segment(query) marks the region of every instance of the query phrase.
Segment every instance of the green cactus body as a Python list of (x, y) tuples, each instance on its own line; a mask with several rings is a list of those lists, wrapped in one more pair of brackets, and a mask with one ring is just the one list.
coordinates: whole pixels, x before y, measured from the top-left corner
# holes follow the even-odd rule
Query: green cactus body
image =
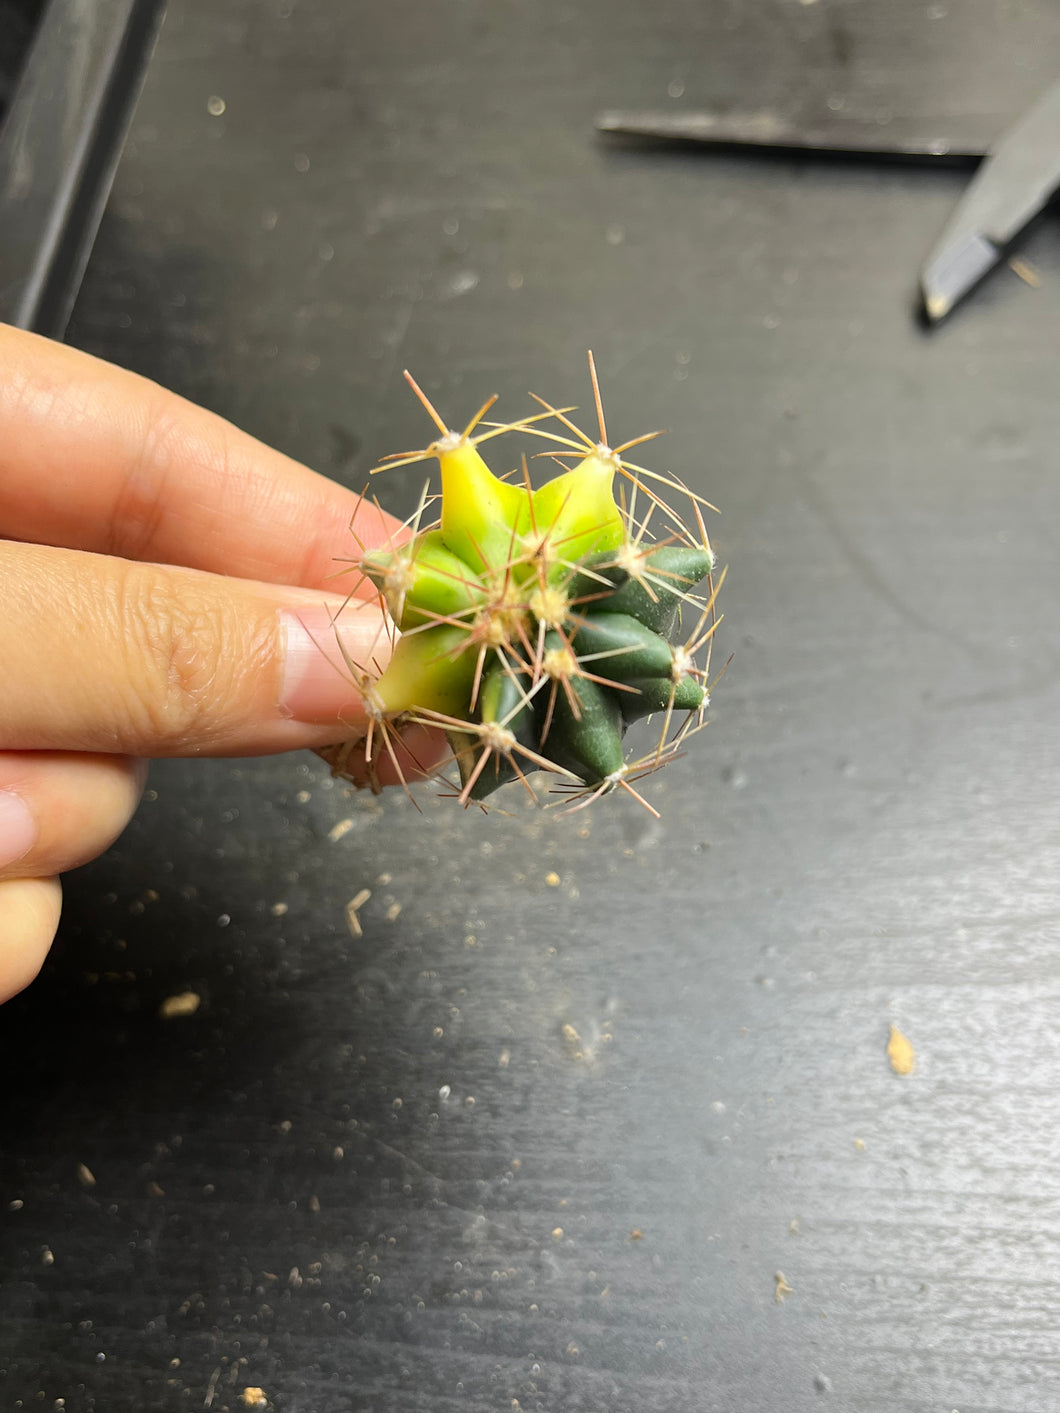
[(468, 630), (458, 625), (442, 623), (403, 635), (396, 644), (388, 666), (375, 684), (375, 695), (387, 714), (394, 716), (418, 710), (430, 711), (442, 714), (454, 714), (462, 710), (470, 692), (475, 670), (475, 657)]
[(461, 620), (472, 616), (485, 601), (486, 596), (483, 585), (464, 560), (448, 548), (440, 530), (429, 530), (417, 536), (406, 545), (391, 553), (369, 554), (363, 557), (361, 567), (384, 596), (388, 610), (398, 628), (403, 631), (442, 620)]
[[(449, 431), (413, 382), (442, 435), (424, 452), (391, 459), (394, 465), (432, 457), (441, 465), (441, 519), (398, 544), (363, 554), (359, 567), (382, 595), (399, 635), (388, 665), (372, 684), (372, 699), (384, 731), (410, 720), (435, 724), (447, 733), (459, 775), (462, 801), (480, 801), (513, 780), (533, 791), (528, 778), (543, 769), (576, 795), (589, 799), (621, 785), (634, 794), (630, 781), (672, 758), (685, 735), (703, 723), (710, 649), (716, 624), (713, 554), (707, 542), (698, 499), (673, 480), (628, 465), (608, 444), (599, 400), (600, 441), (593, 443), (558, 411), (547, 408), (578, 440), (542, 429), (537, 418), (473, 434), (479, 418), (463, 433)], [(523, 482), (495, 477), (478, 449), (478, 444), (507, 430), (558, 440), (578, 457), (575, 465), (533, 490), (524, 469)], [(646, 541), (651, 516), (661, 509), (671, 532), (677, 514), (655, 486), (690, 498), (697, 532), (680, 527), (658, 545)], [(664, 734), (646, 755), (627, 761), (623, 739), (631, 722), (660, 715)], [(349, 750), (324, 753), (343, 774)], [(621, 476), (628, 483), (618, 500), (615, 482)], [(692, 636), (679, 639), (684, 624)]]
[(574, 468), (548, 482), (532, 494), (533, 524), (548, 563), (547, 576), (550, 583), (561, 582), (571, 572), (568, 567), (595, 553), (617, 549), (625, 540), (626, 528), (613, 494), (613, 484), (616, 468), (615, 461), (594, 451)]

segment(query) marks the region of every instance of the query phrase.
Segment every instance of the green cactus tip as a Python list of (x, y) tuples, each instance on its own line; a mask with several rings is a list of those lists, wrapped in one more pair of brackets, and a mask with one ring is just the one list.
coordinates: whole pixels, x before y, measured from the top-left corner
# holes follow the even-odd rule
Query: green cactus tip
[[(441, 470), (440, 517), (424, 525), (431, 498), (426, 489), (416, 512), (383, 549), (360, 549), (354, 568), (378, 590), (395, 630), (387, 665), (346, 663), (369, 711), (367, 736), (321, 752), (336, 774), (378, 788), (377, 764), (387, 756), (402, 777), (394, 742), (402, 727), (419, 722), (445, 731), (460, 780), (439, 774), (463, 804), (480, 803), (506, 782), (518, 781), (536, 799), (529, 776), (547, 771), (575, 809), (619, 787), (653, 811), (634, 784), (675, 757), (687, 736), (704, 724), (711, 648), (720, 617), (714, 606), (720, 585), (701, 510), (714, 507), (673, 478), (628, 461), (625, 454), (659, 433), (610, 447), (594, 364), (588, 358), (600, 433), (594, 442), (560, 409), (534, 397), (544, 411), (508, 425), (483, 421), (496, 399), (488, 401), (462, 433), (449, 429), (408, 372), (405, 377), (441, 433), (425, 450), (388, 457), (379, 469), (436, 458)], [(521, 475), (495, 476), (477, 449), (485, 441), (511, 431), (547, 440), (563, 472), (534, 489), (523, 457)], [(650, 716), (659, 723), (649, 750), (626, 760), (623, 740), (631, 723)], [(689, 504), (691, 529), (666, 497)], [(653, 524), (663, 527), (659, 539), (649, 537)]]

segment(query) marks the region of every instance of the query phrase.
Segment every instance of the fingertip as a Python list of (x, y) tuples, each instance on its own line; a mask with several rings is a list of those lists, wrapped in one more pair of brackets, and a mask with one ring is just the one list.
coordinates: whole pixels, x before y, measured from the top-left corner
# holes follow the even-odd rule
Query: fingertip
[(0, 880), (0, 1002), (8, 1000), (29, 985), (37, 976), (55, 937), (61, 912), (61, 887), (58, 877)]

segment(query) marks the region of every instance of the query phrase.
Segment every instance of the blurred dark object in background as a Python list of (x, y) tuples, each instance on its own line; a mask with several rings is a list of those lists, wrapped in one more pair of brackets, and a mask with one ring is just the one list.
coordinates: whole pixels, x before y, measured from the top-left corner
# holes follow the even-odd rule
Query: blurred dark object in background
[(50, 0), (2, 0), (0, 7), (0, 319), (59, 338), (63, 334), (90, 253), (163, 9), (162, 0)]
[(43, 0), (0, 0), (0, 123), (3, 118), (13, 93), (32, 38), (43, 9)]

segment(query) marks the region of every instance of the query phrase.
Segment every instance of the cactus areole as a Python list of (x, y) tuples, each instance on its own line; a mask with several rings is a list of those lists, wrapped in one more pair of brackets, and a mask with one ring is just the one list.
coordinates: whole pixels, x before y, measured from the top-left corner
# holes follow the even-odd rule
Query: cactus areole
[[(687, 735), (704, 723), (711, 644), (717, 624), (715, 566), (700, 507), (708, 504), (673, 478), (627, 461), (626, 454), (650, 436), (610, 448), (592, 358), (589, 358), (601, 438), (593, 442), (561, 410), (535, 398), (545, 411), (511, 424), (484, 423), (491, 399), (463, 432), (450, 431), (409, 375), (405, 375), (441, 432), (426, 450), (387, 458), (389, 467), (434, 457), (441, 470), (440, 518), (423, 525), (430, 499), (426, 490), (416, 514), (388, 546), (361, 553), (355, 567), (378, 589), (395, 630), (390, 661), (379, 676), (362, 676), (370, 727), (359, 754), (371, 783), (373, 762), (392, 749), (393, 733), (411, 721), (444, 729), (459, 776), (458, 796), (463, 803), (480, 802), (504, 785), (517, 780), (533, 795), (530, 777), (542, 771), (576, 806), (618, 787), (642, 799), (633, 783), (674, 757)], [(504, 433), (524, 433), (565, 469), (535, 489), (522, 456), (520, 469), (498, 478), (483, 459), (478, 446)], [(648, 749), (626, 756), (625, 732), (641, 718), (651, 718)], [(348, 773), (349, 748), (335, 747), (322, 752), (338, 775)]]

